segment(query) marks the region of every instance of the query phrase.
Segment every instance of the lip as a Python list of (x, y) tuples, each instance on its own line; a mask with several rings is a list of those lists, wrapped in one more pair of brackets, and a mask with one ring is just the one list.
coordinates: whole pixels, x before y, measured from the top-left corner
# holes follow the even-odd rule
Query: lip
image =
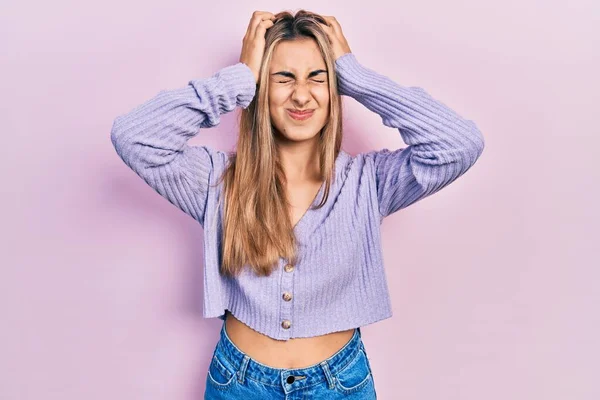
[(314, 110), (308, 110), (300, 112), (289, 110), (291, 109), (286, 109), (286, 110), (291, 117), (292, 118), (296, 120), (305, 120), (309, 118), (314, 114)]

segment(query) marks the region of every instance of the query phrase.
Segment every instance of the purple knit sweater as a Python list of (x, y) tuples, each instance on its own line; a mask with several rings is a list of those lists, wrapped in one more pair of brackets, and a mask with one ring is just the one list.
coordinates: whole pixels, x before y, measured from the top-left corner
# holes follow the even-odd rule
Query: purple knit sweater
[[(210, 77), (191, 81), (183, 88), (160, 91), (156, 96), (116, 119), (111, 132), (111, 139), (117, 153), (128, 166), (159, 194), (200, 223), (204, 229), (204, 293), (203, 316), (223, 318), (226, 309), (254, 330), (279, 340), (301, 337), (310, 337), (366, 325), (393, 316), (382, 256), (380, 225), (383, 218), (442, 189), (467, 171), (477, 160), (484, 148), (484, 139), (474, 122), (463, 118), (419, 87), (404, 87), (360, 64), (353, 53), (346, 53), (335, 61), (340, 94), (352, 97), (382, 118), (383, 125), (397, 128), (407, 147), (390, 151), (386, 149), (351, 155), (342, 150), (337, 159), (330, 195), (324, 207), (307, 211), (294, 228), (299, 245), (299, 262), (292, 266), (284, 259), (279, 260), (278, 269), (268, 277), (257, 277), (247, 268), (235, 279), (220, 276), (222, 228), (222, 186), (211, 187), (226, 167), (228, 153), (203, 146), (191, 146), (187, 142), (204, 128), (218, 125), (222, 114), (232, 111), (237, 105), (245, 109), (255, 96), (256, 84), (251, 70), (243, 63), (226, 66)], [(323, 193), (323, 185), (312, 205), (317, 205)]]

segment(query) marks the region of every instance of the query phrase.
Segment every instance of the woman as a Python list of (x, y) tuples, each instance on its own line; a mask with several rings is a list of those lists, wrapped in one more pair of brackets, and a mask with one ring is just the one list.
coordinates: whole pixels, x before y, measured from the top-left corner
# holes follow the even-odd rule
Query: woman
[[(483, 152), (483, 136), (472, 121), (464, 119), (419, 87), (404, 87), (360, 64), (349, 46), (336, 19), (301, 10), (295, 14), (255, 12), (250, 21), (238, 63), (223, 68), (211, 77), (193, 80), (184, 88), (160, 92), (157, 96), (115, 120), (111, 137), (118, 155), (151, 187), (202, 225), (205, 233), (204, 304), (203, 315), (224, 320), (207, 375), (205, 399), (376, 399), (371, 366), (360, 333), (360, 327), (392, 316), (378, 229), (383, 218), (445, 187), (469, 169)], [(385, 149), (352, 156), (342, 150), (342, 94), (353, 98), (380, 115), (384, 124), (397, 129), (408, 147), (391, 151)], [(200, 129), (218, 125), (221, 115), (238, 107), (242, 108), (237, 152), (231, 154), (202, 146), (186, 144)]]

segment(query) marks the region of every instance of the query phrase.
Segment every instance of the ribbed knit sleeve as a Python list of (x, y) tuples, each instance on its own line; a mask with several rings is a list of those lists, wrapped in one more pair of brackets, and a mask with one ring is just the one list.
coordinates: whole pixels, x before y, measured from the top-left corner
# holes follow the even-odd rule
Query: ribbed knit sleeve
[(433, 98), (423, 88), (401, 86), (387, 77), (361, 65), (353, 53), (347, 53), (336, 59), (336, 69), (340, 94), (352, 97), (372, 111), (380, 115), (384, 125), (398, 129), (407, 147), (391, 151), (387, 149), (369, 152), (365, 156), (368, 162), (372, 162), (375, 176), (380, 213), (384, 217), (434, 193), (451, 183), (468, 170), (480, 156), (484, 148), (484, 138), (473, 121), (464, 119), (441, 102)]
[(237, 105), (245, 109), (254, 97), (256, 86), (254, 75), (247, 65), (240, 62), (223, 68), (209, 78), (192, 80), (183, 88), (161, 91), (154, 97), (125, 114), (117, 117), (112, 126), (111, 139), (115, 149), (122, 160), (153, 189), (177, 207), (203, 224), (206, 198), (210, 176), (213, 171), (215, 162), (224, 162), (227, 154), (202, 146), (189, 146), (187, 141), (198, 134), (199, 129), (218, 125), (222, 114), (232, 111)]

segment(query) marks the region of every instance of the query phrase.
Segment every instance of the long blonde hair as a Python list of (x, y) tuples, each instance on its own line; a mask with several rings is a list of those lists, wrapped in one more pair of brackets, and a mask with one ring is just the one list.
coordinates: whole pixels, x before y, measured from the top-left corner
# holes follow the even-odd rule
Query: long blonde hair
[(322, 200), (315, 208), (323, 207), (328, 198), (336, 160), (342, 144), (342, 114), (341, 97), (338, 93), (334, 55), (327, 35), (318, 23), (328, 23), (320, 15), (301, 9), (294, 15), (287, 11), (277, 13), (274, 25), (267, 30), (265, 37), (265, 49), (255, 97), (247, 108), (241, 110), (239, 118), (239, 135), (237, 143), (237, 153), (231, 153), (228, 165), (221, 177), (224, 193), (223, 229), (221, 274), (232, 277), (238, 275), (246, 263), (259, 276), (268, 276), (277, 268), (280, 256), (292, 264), (297, 262), (297, 244), (290, 218), (285, 186), (286, 179), (279, 158), (274, 137), (268, 102), (269, 78), (269, 68), (275, 47), (279, 42), (310, 38), (316, 41), (327, 67), (330, 99), (330, 113), (326, 124), (320, 132), (319, 153), (321, 180), (325, 180)]

